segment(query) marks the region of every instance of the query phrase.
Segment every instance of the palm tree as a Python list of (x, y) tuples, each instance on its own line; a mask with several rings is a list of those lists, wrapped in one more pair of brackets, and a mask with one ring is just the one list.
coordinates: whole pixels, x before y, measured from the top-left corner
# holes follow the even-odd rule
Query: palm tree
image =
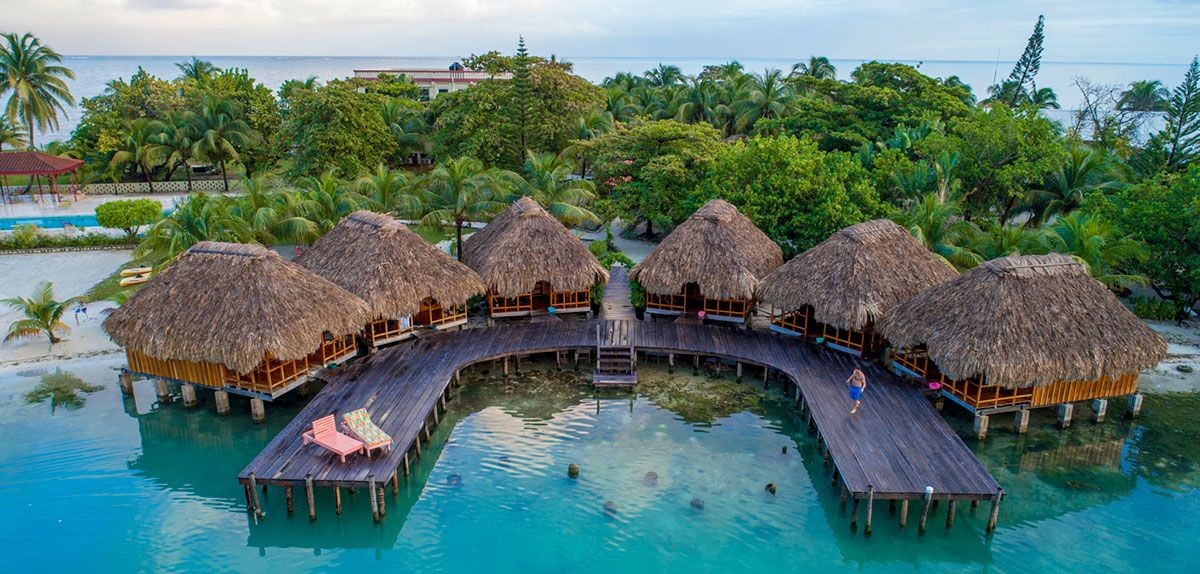
[(7, 298), (0, 301), (21, 312), (25, 317), (11, 323), (4, 342), (19, 338), (30, 338), (45, 334), (49, 339), (51, 345), (62, 341), (55, 333), (70, 331), (69, 326), (60, 320), (66, 309), (67, 302), (55, 300), (52, 282), (44, 281), (37, 286), (32, 296)]
[(161, 149), (158, 139), (162, 129), (162, 123), (145, 118), (140, 118), (129, 124), (129, 132), (110, 160), (110, 167), (116, 168), (127, 165), (131, 166), (134, 176), (140, 170), (150, 188), (150, 192), (155, 193), (151, 176), (151, 168), (157, 164), (161, 155)]
[(1041, 230), (1018, 225), (1003, 226), (995, 222), (986, 222), (980, 227), (973, 227), (964, 239), (965, 246), (983, 260), (988, 260), (1011, 255), (1020, 255), (1043, 254), (1048, 251), (1046, 233)]
[(663, 87), (672, 86), (680, 82), (684, 76), (680, 68), (674, 65), (665, 65), (660, 63), (657, 67), (646, 71), (644, 75), (652, 87)]
[(978, 265), (983, 259), (968, 248), (962, 246), (973, 231), (971, 224), (960, 219), (961, 207), (957, 199), (939, 200), (936, 194), (930, 192), (898, 218), (897, 222), (904, 226), (931, 251), (944, 259), (959, 269), (966, 269)]
[(965, 92), (961, 99), (966, 106), (974, 106), (976, 103), (976, 98), (970, 85), (966, 83), (957, 75), (952, 75), (942, 80), (942, 85), (951, 88), (957, 88), (961, 89)]
[(28, 140), (25, 129), (19, 124), (14, 122), (10, 122), (6, 116), (0, 116), (0, 150), (3, 150), (4, 146), (7, 145), (14, 149), (24, 149), (28, 144)]
[(1017, 210), (1031, 214), (1030, 225), (1036, 225), (1049, 221), (1057, 215), (1069, 213), (1078, 207), (1086, 196), (1094, 192), (1112, 189), (1119, 185), (1115, 158), (1106, 150), (1079, 144), (1070, 147), (1064, 162), (1045, 178), (1041, 189), (1030, 191), (1030, 200)]
[(1146, 81), (1133, 81), (1127, 90), (1122, 93), (1117, 105), (1118, 110), (1139, 112), (1160, 111), (1165, 110), (1170, 93), (1159, 80)]
[(363, 176), (358, 180), (359, 194), (365, 198), (365, 206), (372, 211), (391, 214), (404, 213), (411, 213), (417, 206), (417, 200), (414, 191), (415, 181), (407, 176), (405, 172), (391, 169), (380, 162), (373, 173)]
[[(614, 126), (614, 119), (608, 112), (594, 109), (581, 116), (577, 128), (577, 139), (582, 143), (610, 132)], [(579, 175), (581, 179), (586, 177), (588, 165), (588, 160), (582, 146), (572, 145), (563, 151), (562, 155), (566, 157), (576, 157), (579, 165)]]
[(421, 224), (428, 227), (443, 227), (452, 225), (455, 229), (455, 249), (458, 260), (462, 259), (462, 228), (465, 222), (489, 216), (506, 206), (509, 198), (504, 175), (492, 170), (486, 170), (479, 160), (469, 157), (447, 159), (437, 166), (430, 175), (419, 197), (420, 204), (415, 213), (419, 215)]
[(753, 74), (751, 84), (738, 101), (733, 104), (733, 109), (737, 115), (735, 126), (743, 133), (748, 133), (758, 120), (776, 118), (785, 115), (793, 99), (793, 92), (784, 80), (782, 72), (776, 68), (775, 70), (765, 70), (763, 74)]
[(241, 110), (234, 101), (205, 95), (200, 105), (199, 112), (192, 115), (192, 129), (196, 139), (196, 155), (220, 166), (224, 182), (224, 191), (230, 190), (226, 166), (227, 162), (237, 160), (239, 156), (238, 148), (258, 139), (258, 135), (242, 118)]
[(75, 79), (72, 70), (59, 64), (63, 58), (52, 49), (43, 45), (37, 37), (27, 33), (19, 37), (14, 33), (3, 34), (3, 42), (0, 46), (0, 97), (11, 91), (4, 113), (10, 122), (24, 121), (29, 147), (34, 147), (34, 129), (58, 128), (58, 112), (66, 114), (66, 107), (75, 105), (75, 101), (64, 79)]
[(340, 180), (328, 171), (319, 177), (307, 177), (302, 180), (300, 204), (298, 208), (299, 214), (311, 221), (316, 231), (315, 235), (305, 238), (311, 242), (331, 229), (346, 216), (362, 207), (367, 202), (361, 195), (350, 189)]
[(1126, 265), (1135, 261), (1143, 261), (1149, 256), (1145, 245), (1122, 233), (1112, 224), (1098, 215), (1076, 212), (1058, 218), (1050, 228), (1049, 243), (1052, 251), (1069, 255), (1084, 265), (1093, 277), (1111, 288), (1118, 288), (1147, 284), (1145, 276), (1122, 272)]
[(1056, 93), (1049, 87), (1043, 88), (1035, 89), (1028, 97), (1028, 103), (1039, 109), (1060, 109), (1061, 105), (1057, 101)]
[(317, 225), (307, 218), (301, 215), (301, 195), (284, 190), (278, 190), (274, 181), (267, 177), (259, 176), (239, 181), (239, 186), (243, 192), (229, 206), (229, 214), (242, 222), (257, 242), (266, 245), (273, 245), (283, 241), (310, 242), (319, 236)]
[(145, 238), (135, 250), (135, 257), (146, 257), (155, 262), (161, 262), (175, 257), (197, 243), (203, 241), (247, 242), (253, 239), (253, 230), (243, 220), (232, 213), (233, 198), (222, 196), (214, 196), (203, 193), (193, 193), (175, 204), (174, 210), (148, 230)]
[(614, 122), (627, 123), (633, 120), (640, 112), (639, 107), (632, 103), (629, 94), (621, 88), (613, 87), (605, 90), (605, 95), (604, 112), (612, 117)]
[(553, 153), (535, 153), (530, 151), (526, 153), (524, 185), (521, 186), (523, 195), (529, 196), (565, 225), (573, 226), (586, 222), (597, 224), (601, 222), (599, 216), (583, 206), (595, 197), (595, 186), (593, 182), (583, 179), (569, 177), (572, 171), (571, 166)]
[(192, 170), (189, 164), (194, 157), (196, 152), (195, 142), (186, 116), (179, 116), (162, 123), (154, 141), (157, 146), (159, 153), (165, 157), (164, 161), (167, 167), (163, 180), (168, 182), (179, 167), (184, 167), (188, 193), (192, 192)]
[(836, 79), (836, 68), (827, 57), (821, 56), (811, 56), (807, 63), (797, 63), (792, 67), (791, 76), (806, 76), (821, 79)]
[(216, 74), (221, 70), (208, 61), (200, 59), (196, 57), (192, 57), (190, 61), (178, 63), (176, 65), (180, 72), (180, 79), (193, 82), (198, 86), (203, 86)]
[(711, 122), (717, 116), (717, 108), (720, 104), (718, 100), (716, 85), (712, 80), (696, 78), (685, 78), (685, 89), (674, 118), (685, 123), (692, 123)]
[(380, 107), (380, 113), (398, 145), (398, 153), (404, 158), (410, 153), (421, 153), (426, 151), (426, 135), (429, 127), (420, 111), (411, 109), (405, 106), (397, 99), (391, 99), (382, 103)]

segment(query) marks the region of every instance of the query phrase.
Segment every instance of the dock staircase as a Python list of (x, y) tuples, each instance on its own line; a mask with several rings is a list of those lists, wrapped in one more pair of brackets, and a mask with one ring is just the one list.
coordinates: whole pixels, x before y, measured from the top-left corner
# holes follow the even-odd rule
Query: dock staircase
[(622, 387), (631, 388), (637, 383), (636, 360), (636, 350), (629, 337), (629, 322), (625, 320), (598, 321), (596, 327), (596, 367), (593, 373), (593, 385), (597, 387)]

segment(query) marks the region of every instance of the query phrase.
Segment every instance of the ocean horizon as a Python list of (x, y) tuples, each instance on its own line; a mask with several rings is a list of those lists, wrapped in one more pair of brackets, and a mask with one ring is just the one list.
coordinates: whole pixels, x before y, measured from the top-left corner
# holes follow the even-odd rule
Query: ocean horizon
[[(314, 76), (323, 81), (352, 75), (354, 68), (446, 68), (462, 56), (300, 56), (282, 55), (258, 56), (196, 55), (220, 67), (244, 68), (255, 78), (274, 91), (287, 80)], [(79, 121), (81, 100), (101, 94), (110, 80), (130, 77), (139, 67), (162, 78), (174, 78), (179, 74), (175, 64), (191, 59), (192, 55), (64, 55), (64, 64), (75, 72), (77, 78), (68, 81), (78, 105), (68, 108), (57, 129), (38, 134), (39, 142), (68, 138)], [(1037, 85), (1053, 88), (1063, 110), (1049, 114), (1059, 121), (1070, 120), (1070, 112), (1081, 100), (1073, 81), (1079, 76), (1096, 83), (1124, 86), (1136, 80), (1158, 80), (1170, 88), (1181, 80), (1188, 64), (1056, 61), (1043, 61)], [(573, 63), (575, 73), (594, 83), (620, 72), (640, 73), (661, 63), (677, 65), (686, 74), (698, 73), (704, 66), (738, 60), (752, 73), (774, 68), (786, 71), (795, 63), (808, 58), (625, 56), (575, 56), (564, 54), (560, 58)], [(843, 81), (860, 64), (871, 61), (897, 62), (916, 66), (927, 75), (943, 78), (955, 75), (971, 86), (977, 98), (986, 97), (986, 87), (1007, 76), (1014, 62), (1010, 60), (958, 60), (936, 59), (922, 60), (875, 58), (847, 59), (831, 59)]]

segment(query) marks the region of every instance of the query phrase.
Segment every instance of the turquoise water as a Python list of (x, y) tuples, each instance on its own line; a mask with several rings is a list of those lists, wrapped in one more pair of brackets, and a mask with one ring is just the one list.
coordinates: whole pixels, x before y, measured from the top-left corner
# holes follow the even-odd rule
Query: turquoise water
[[(299, 400), (270, 406), (266, 425), (251, 425), (244, 402), (234, 402), (235, 416), (218, 418), (202, 392), (203, 409), (185, 410), (180, 403), (156, 405), (151, 385), (139, 382), (135, 399), (120, 396), (115, 370), (123, 360), (110, 356), (0, 370), (0, 527), (4, 571), (312, 571), (358, 567), (406, 571), (552, 572), (759, 571), (964, 572), (1195, 571), (1200, 553), (1193, 540), (1200, 522), (1199, 423), (1190, 417), (1200, 405), (1196, 396), (1150, 397), (1137, 425), (1123, 420), (1121, 407), (1110, 407), (1110, 421), (1099, 425), (1081, 421), (1064, 433), (1052, 429), (1049, 416), (1035, 417), (1030, 435), (1017, 439), (1002, 420), (993, 420), (992, 436), (983, 445), (968, 441), (1009, 492), (995, 536), (985, 536), (986, 505), (973, 513), (963, 504), (953, 530), (943, 528), (945, 506), (933, 512), (927, 535), (899, 527), (885, 504), (877, 504), (874, 536), (852, 531), (812, 440), (793, 419), (789, 403), (756, 383), (737, 384), (722, 376), (671, 375), (643, 364), (640, 393), (596, 396), (577, 376), (540, 364), (507, 382), (477, 370), (453, 399), (430, 448), (396, 498), (387, 494), (387, 518), (374, 526), (365, 495), (345, 496), (346, 512), (337, 517), (330, 492), (317, 491), (318, 521), (310, 524), (299, 496), (296, 515), (287, 516), (282, 489), (271, 489), (264, 501), (267, 517), (258, 525), (247, 513), (235, 473), (299, 410)], [(583, 468), (578, 481), (567, 478), (565, 468), (574, 461)], [(950, 420), (965, 432), (970, 421), (952, 414)], [(769, 481), (779, 486), (775, 496), (763, 491)], [(691, 508), (695, 497), (705, 501), (702, 511)]]
[[(0, 217), (0, 230), (10, 231), (14, 229), (16, 225), (31, 224), (43, 229), (61, 229), (68, 225), (80, 228), (89, 227), (98, 227), (99, 225), (94, 212), (83, 214), (57, 215), (44, 215), (21, 217)], [(162, 214), (168, 216), (172, 210), (167, 208)]]

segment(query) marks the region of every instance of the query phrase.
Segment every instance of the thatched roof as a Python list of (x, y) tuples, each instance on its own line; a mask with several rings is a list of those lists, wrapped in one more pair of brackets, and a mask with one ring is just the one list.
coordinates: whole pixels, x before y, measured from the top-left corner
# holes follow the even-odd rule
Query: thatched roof
[(898, 304), (929, 288), (954, 278), (958, 274), (946, 262), (929, 251), (904, 228), (889, 220), (874, 220), (853, 225), (838, 231), (825, 241), (792, 259), (761, 281), (756, 292), (759, 300), (787, 310), (796, 310), (808, 305), (813, 307), (815, 320), (841, 329), (861, 330)]
[(1152, 367), (1166, 355), (1164, 339), (1126, 309), (1108, 289), (1091, 277), (1081, 264), (1062, 254), (1026, 256), (1011, 256), (989, 261), (954, 280), (932, 288), (893, 309), (878, 323), (882, 333), (899, 348), (926, 344), (930, 355), (944, 374), (957, 379), (981, 377), (988, 383), (1014, 388), (1045, 385), (1056, 380), (1075, 381), (1117, 377)]
[(282, 360), (296, 360), (320, 348), (324, 331), (340, 337), (357, 331), (372, 318), (367, 305), (357, 297), (307, 269), (290, 262), (262, 246), (211, 242), (199, 242), (158, 274), (104, 321), (104, 328), (116, 343), (160, 359), (218, 363), (245, 374), (263, 361), (266, 352)]
[(333, 282), (367, 302), (376, 318), (392, 318), (418, 313), (422, 300), (430, 296), (443, 306), (463, 305), (471, 297), (487, 290), (476, 273), (426, 241), (390, 216), (364, 211), (357, 211), (346, 217), (297, 259), (297, 263)]
[(783, 261), (781, 248), (727, 201), (716, 199), (706, 204), (678, 226), (637, 265), (630, 271), (630, 278), (639, 282), (647, 292), (677, 294), (687, 283), (696, 283), (704, 297), (727, 299), (752, 299), (758, 282), (781, 265)]
[(539, 281), (548, 281), (555, 291), (581, 291), (608, 280), (608, 273), (579, 238), (530, 198), (522, 197), (480, 230), (464, 240), (463, 262), (478, 273), (487, 287), (504, 297), (511, 297), (530, 292)]

